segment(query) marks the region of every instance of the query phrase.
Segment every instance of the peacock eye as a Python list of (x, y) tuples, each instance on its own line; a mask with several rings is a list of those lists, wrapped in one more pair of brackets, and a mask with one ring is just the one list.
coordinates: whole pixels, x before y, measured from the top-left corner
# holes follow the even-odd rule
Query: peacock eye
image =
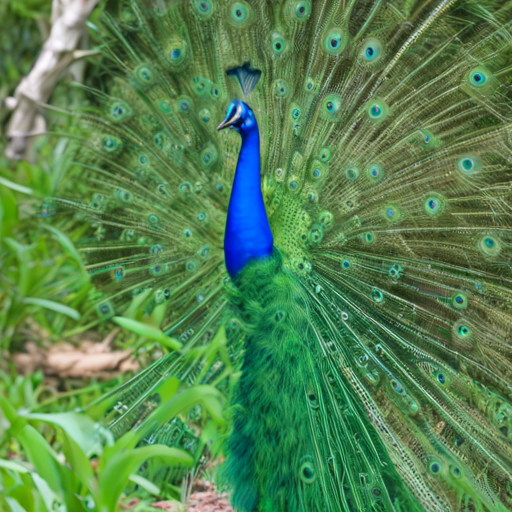
[(430, 198), (426, 200), (425, 205), (428, 210), (432, 212), (436, 212), (440, 207), (440, 201), (436, 198)]
[(382, 178), (383, 174), (382, 168), (377, 164), (371, 164), (368, 168), (368, 174), (370, 178), (374, 181), (378, 181)]
[(385, 102), (378, 99), (374, 99), (367, 103), (366, 110), (368, 116), (370, 120), (377, 123), (381, 122), (386, 118), (389, 113), (389, 108)]
[[(378, 303), (380, 303), (383, 301), (384, 297), (383, 293), (379, 290), (375, 288), (374, 288), (371, 293), (371, 295), (374, 301)], [(396, 387), (395, 390), (397, 390)]]
[(177, 103), (177, 104), (179, 111), (185, 114), (191, 111), (192, 111), (192, 100), (187, 96), (182, 96), (178, 98)]
[(300, 476), (301, 479), (304, 483), (309, 484), (313, 483), (316, 479), (316, 472), (314, 467), (312, 463), (308, 462), (305, 462), (301, 467), (299, 472)]
[(275, 95), (279, 98), (286, 98), (290, 93), (290, 88), (288, 84), (285, 80), (281, 79), (278, 79), (274, 84), (274, 91)]
[(327, 35), (324, 41), (324, 48), (326, 52), (332, 55), (339, 55), (343, 50), (346, 44), (347, 39), (343, 31), (339, 28), (335, 28), (330, 31)]
[(434, 474), (438, 474), (441, 470), (441, 466), (438, 462), (434, 462), (432, 463), (431, 463), (429, 468), (432, 473)]
[(147, 157), (143, 155), (139, 157), (139, 162), (143, 165), (147, 163), (148, 161)]
[(402, 220), (403, 215), (401, 209), (395, 204), (387, 204), (389, 205), (384, 205), (383, 210), (382, 209), (383, 213), (385, 219), (390, 222), (395, 223), (401, 220)]
[(462, 472), (461, 471), (458, 467), (454, 466), (450, 469), (452, 476), (453, 476), (457, 479), (458, 479), (462, 476)]
[(369, 63), (373, 63), (380, 59), (382, 52), (383, 47), (381, 42), (377, 39), (372, 37), (366, 40), (363, 44), (362, 49), (361, 56), (363, 60)]
[(232, 24), (239, 27), (243, 27), (250, 23), (253, 16), (253, 11), (251, 6), (246, 2), (235, 2), (230, 9), (230, 15)]
[(199, 112), (200, 118), (204, 121), (202, 122), (208, 123), (210, 120), (210, 111), (207, 109), (203, 109)]
[(126, 203), (130, 203), (133, 199), (133, 195), (128, 191), (121, 189), (117, 189), (115, 194), (117, 199), (118, 199), (122, 202)]
[(331, 152), (329, 148), (322, 148), (320, 152), (320, 160), (324, 162), (328, 162), (329, 161), (331, 156)]
[(484, 85), (486, 81), (486, 78), (484, 74), (479, 72), (477, 72), (472, 74), (470, 79), (472, 84), (473, 85), (477, 87)]
[(292, 118), (295, 119), (295, 120), (300, 118), (301, 114), (301, 110), (297, 108), (296, 108), (292, 110)]
[(214, 8), (213, 4), (212, 4), (211, 0), (194, 0), (194, 7), (196, 12), (201, 19), (208, 19), (212, 15)]
[(499, 239), (490, 235), (486, 235), (480, 239), (478, 243), (478, 247), (484, 256), (491, 257), (495, 257), (499, 255), (501, 251), (502, 246)]
[(469, 155), (463, 157), (458, 160), (457, 165), (458, 170), (464, 174), (468, 175), (472, 175), (482, 167), (482, 162), (478, 157), (471, 155), (470, 157)]
[(101, 143), (102, 149), (109, 153), (115, 153), (122, 149), (122, 143), (120, 139), (116, 137), (112, 136), (105, 136), (101, 141)]
[(311, 13), (311, 3), (308, 1), (301, 1), (296, 4), (295, 13), (294, 11), (295, 18), (299, 21), (303, 21), (307, 19), (310, 15)]
[(156, 134), (154, 138), (154, 142), (156, 146), (160, 149), (162, 149), (163, 148), (164, 138), (162, 134)]
[(357, 179), (359, 175), (359, 171), (357, 168), (353, 167), (347, 169), (345, 174), (346, 174), (347, 179), (352, 180), (353, 180)]
[(465, 325), (460, 325), (458, 328), (458, 334), (463, 337), (465, 337), (469, 335), (470, 331), (470, 329)]
[(380, 106), (379, 105), (375, 105), (371, 107), (370, 112), (370, 116), (373, 118), (378, 118), (382, 114), (382, 110)]
[(285, 51), (287, 47), (287, 43), (286, 39), (282, 36), (278, 34), (277, 34), (273, 36), (272, 41), (272, 47), (273, 51), (277, 56)]
[(203, 13), (208, 13), (211, 11), (212, 7), (211, 3), (206, 1), (200, 1), (198, 5), (199, 10)]
[(441, 194), (434, 193), (425, 197), (424, 202), (424, 209), (427, 214), (432, 217), (435, 217), (442, 213), (446, 208), (446, 199)]
[(159, 219), (157, 215), (153, 214), (152, 214), (148, 216), (148, 220), (149, 224), (153, 226), (157, 226), (159, 223)]
[(453, 307), (456, 309), (465, 309), (469, 303), (465, 294), (458, 292), (460, 293), (454, 293), (451, 298), (451, 302)]
[(115, 122), (121, 122), (127, 120), (131, 116), (132, 112), (128, 105), (121, 101), (115, 101), (110, 105), (109, 112), (109, 117)]
[(470, 159), (464, 159), (461, 161), (461, 165), (464, 170), (465, 171), (469, 172), (470, 171), (473, 169), (473, 161)]
[(341, 105), (341, 99), (338, 95), (332, 94), (324, 98), (323, 106), (324, 120), (336, 120), (336, 115), (340, 111)]
[(165, 100), (162, 100), (159, 105), (161, 111), (167, 114), (169, 114), (171, 110), (171, 105), (169, 101)]
[(155, 79), (153, 74), (151, 70), (148, 66), (144, 65), (139, 65), (135, 70), (135, 75), (139, 83), (143, 85), (150, 85), (154, 83)]

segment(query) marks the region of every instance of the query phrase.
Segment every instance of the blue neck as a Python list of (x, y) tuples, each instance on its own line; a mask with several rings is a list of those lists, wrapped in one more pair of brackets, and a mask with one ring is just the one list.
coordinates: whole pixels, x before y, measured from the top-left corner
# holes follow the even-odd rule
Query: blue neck
[(261, 188), (260, 175), (260, 143), (258, 127), (255, 121), (250, 130), (240, 130), (242, 143), (236, 170), (228, 211), (224, 243), (225, 261), (227, 269), (231, 277), (235, 277), (245, 266), (252, 259), (262, 258), (271, 255), (273, 246), (273, 239), (265, 209)]

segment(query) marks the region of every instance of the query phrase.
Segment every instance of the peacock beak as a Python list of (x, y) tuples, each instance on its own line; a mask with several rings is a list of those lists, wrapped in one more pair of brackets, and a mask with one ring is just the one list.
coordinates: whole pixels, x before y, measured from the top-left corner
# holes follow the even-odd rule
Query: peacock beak
[(225, 119), (217, 128), (217, 132), (223, 129), (233, 125), (241, 118), (242, 114), (242, 105), (238, 104), (235, 110), (230, 108)]

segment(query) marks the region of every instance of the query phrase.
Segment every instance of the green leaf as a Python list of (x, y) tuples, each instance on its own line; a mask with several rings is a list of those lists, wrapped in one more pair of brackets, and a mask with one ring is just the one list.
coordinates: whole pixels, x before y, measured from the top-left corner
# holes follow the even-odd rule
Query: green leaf
[(89, 418), (87, 415), (73, 412), (67, 413), (52, 413), (48, 414), (38, 413), (20, 413), (20, 416), (29, 420), (35, 420), (44, 422), (61, 428), (80, 448), (85, 454), (89, 455), (96, 448), (96, 424), (93, 419)]
[(48, 485), (55, 494), (62, 495), (61, 477), (59, 471), (57, 457), (51, 447), (40, 433), (30, 425), (26, 425), (18, 434), (17, 438), (23, 447), (29, 460), (35, 467), (38, 473), (43, 475)]
[(81, 256), (70, 239), (69, 237), (52, 225), (48, 224), (40, 224), (40, 227), (52, 233), (63, 248), (73, 259), (83, 267), (83, 262)]
[(83, 485), (84, 487), (89, 489), (94, 492), (96, 489), (96, 484), (93, 470), (88, 457), (76, 442), (66, 433), (64, 435), (63, 452), (67, 462), (68, 462), (75, 474)]
[(25, 510), (14, 498), (10, 497), (5, 497), (5, 501), (6, 501), (10, 508), (10, 512), (26, 512), (26, 508)]
[[(19, 418), (19, 416), (16, 410), (2, 393), (0, 393), (0, 406), (4, 415), (10, 424), (12, 428)], [(22, 420), (21, 426), (24, 426), (26, 422)]]
[(3, 459), (0, 459), (0, 468), (1, 468), (13, 471), (20, 473), (29, 473), (30, 471), (22, 465), (12, 461)]
[(185, 390), (171, 399), (163, 403), (152, 413), (148, 417), (142, 424), (136, 432), (136, 440), (138, 441), (144, 437), (151, 431), (166, 423), (185, 410), (190, 408), (199, 403), (209, 414), (214, 422), (221, 426), (225, 426), (226, 422), (222, 414), (222, 407), (219, 401), (221, 394), (214, 386), (198, 385)]
[(57, 495), (50, 487), (47, 480), (43, 479), (40, 475), (36, 473), (32, 473), (31, 475), (35, 485), (39, 492), (43, 500), (48, 512), (51, 512), (55, 510), (54, 502), (61, 503), (61, 501)]
[(21, 301), (25, 304), (30, 305), (34, 305), (42, 307), (53, 311), (57, 313), (63, 314), (77, 321), (80, 319), (80, 313), (74, 309), (67, 306), (50, 300), (30, 297), (26, 297)]
[(18, 207), (16, 199), (13, 193), (7, 188), (0, 187), (0, 238), (10, 236), (13, 230), (18, 223)]
[(101, 512), (115, 512), (118, 501), (129, 480), (132, 473), (136, 470), (147, 460), (153, 458), (161, 459), (162, 463), (174, 466), (191, 466), (193, 463), (193, 457), (185, 451), (163, 445), (153, 445), (122, 452), (117, 454), (111, 459), (102, 472), (99, 479), (100, 485), (97, 504)]
[(129, 478), (130, 481), (138, 485), (144, 489), (151, 494), (158, 496), (161, 492), (160, 488), (145, 478), (140, 475), (132, 474)]
[(123, 328), (144, 337), (158, 342), (164, 346), (173, 350), (178, 350), (182, 348), (182, 344), (178, 341), (165, 335), (162, 331), (132, 319), (117, 316), (112, 319), (115, 322)]
[(3, 185), (8, 188), (15, 191), (25, 194), (29, 195), (33, 195), (34, 191), (31, 189), (18, 184), (0, 176), (0, 185)]

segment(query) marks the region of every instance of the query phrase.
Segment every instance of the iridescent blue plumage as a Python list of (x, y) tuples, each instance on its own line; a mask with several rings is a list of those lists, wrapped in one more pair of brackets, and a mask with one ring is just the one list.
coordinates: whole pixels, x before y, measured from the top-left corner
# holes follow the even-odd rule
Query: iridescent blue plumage
[(262, 196), (260, 180), (260, 140), (258, 126), (253, 112), (243, 101), (233, 100), (227, 110), (226, 119), (219, 125), (218, 130), (231, 126), (240, 133), (242, 140), (228, 211), (224, 242), (225, 261), (228, 272), (233, 277), (240, 272), (251, 259), (266, 257), (272, 253), (273, 245), (273, 239)]

